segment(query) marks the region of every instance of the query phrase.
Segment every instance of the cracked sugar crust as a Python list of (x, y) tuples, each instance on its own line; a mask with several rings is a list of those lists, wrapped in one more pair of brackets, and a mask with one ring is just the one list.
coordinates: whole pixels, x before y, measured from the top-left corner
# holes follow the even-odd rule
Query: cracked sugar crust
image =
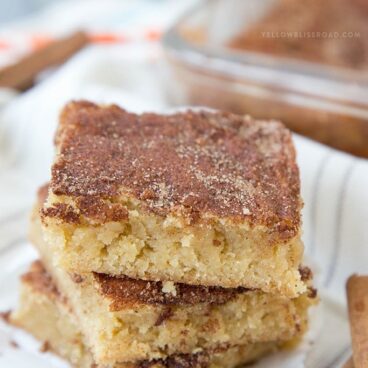
[(31, 265), (29, 270), (24, 274), (21, 277), (22, 282), (29, 284), (36, 290), (42, 293), (47, 294), (50, 298), (54, 298), (61, 302), (66, 303), (65, 298), (61, 295), (51, 279), (51, 276), (47, 272), (44, 266), (40, 260), (35, 260)]
[(66, 195), (76, 199), (77, 214), (71, 214), (72, 209), (67, 206), (61, 207), (57, 204), (43, 210), (43, 215), (68, 221), (68, 217), (77, 222), (76, 216), (82, 215), (101, 222), (126, 218), (127, 214), (114, 200), (125, 195), (134, 197), (141, 201), (145, 209), (161, 216), (178, 213), (188, 216), (192, 222), (211, 216), (230, 219), (236, 222), (246, 221), (252, 225), (264, 225), (285, 239), (295, 236), (299, 230), (301, 206), (299, 172), (295, 160), (295, 152), (290, 133), (281, 123), (274, 121), (259, 121), (246, 116), (239, 116), (224, 112), (190, 111), (168, 115), (148, 113), (140, 115), (130, 113), (114, 105), (102, 107), (87, 101), (70, 102), (62, 112), (58, 131), (55, 140), (58, 152), (52, 171), (51, 190), (55, 195)]

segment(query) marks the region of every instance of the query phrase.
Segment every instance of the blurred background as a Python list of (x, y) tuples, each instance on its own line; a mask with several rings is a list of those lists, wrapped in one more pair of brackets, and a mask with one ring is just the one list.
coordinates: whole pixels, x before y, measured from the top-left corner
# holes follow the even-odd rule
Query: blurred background
[[(164, 0), (107, 1), (87, 0), (15, 0), (0, 2), (0, 86), (7, 88), (0, 91), (1, 101), (8, 101), (16, 91), (24, 92), (47, 77), (59, 66), (87, 49), (94, 49), (85, 67), (106, 68), (105, 73), (96, 72), (101, 83), (140, 91), (156, 85), (155, 99), (159, 95), (169, 105), (203, 105), (239, 113), (247, 113), (259, 118), (280, 119), (293, 131), (357, 156), (368, 157), (368, 75), (368, 2), (364, 0), (312, 0), (307, 3), (296, 0), (216, 0), (208, 1), (190, 0), (183, 2)], [(144, 86), (123, 73), (113, 61), (124, 57), (129, 70), (133, 62), (148, 62), (157, 67), (157, 74), (146, 77), (155, 81)]]
[(23, 0), (15, 0), (10, 2), (8, 1), (2, 1), (0, 4), (0, 21), (3, 23), (13, 21), (18, 18), (31, 14), (37, 11), (48, 4), (59, 0), (29, 0), (31, 1)]

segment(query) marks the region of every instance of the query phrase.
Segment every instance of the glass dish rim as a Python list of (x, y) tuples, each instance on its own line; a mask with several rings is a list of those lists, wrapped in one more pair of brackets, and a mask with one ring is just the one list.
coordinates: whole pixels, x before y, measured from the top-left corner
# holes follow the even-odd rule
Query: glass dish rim
[[(305, 61), (248, 51), (231, 51), (225, 47), (221, 48), (212, 47), (206, 44), (199, 46), (188, 41), (180, 35), (179, 27), (199, 11), (204, 10), (208, 5), (208, 1), (203, 1), (193, 6), (181, 15), (173, 25), (167, 29), (163, 36), (161, 41), (165, 51), (173, 54), (180, 55), (180, 58), (200, 68), (203, 64), (203, 58), (220, 63), (239, 66), (232, 71), (231, 67), (220, 71), (225, 75), (239, 77), (239, 68), (256, 68), (275, 73), (290, 75), (317, 80), (328, 83), (333, 83), (354, 85), (358, 88), (361, 88), (364, 92), (368, 92), (368, 73), (362, 76), (362, 71), (352, 70)], [(209, 70), (219, 72), (218, 68), (214, 67), (215, 63), (206, 64)], [(368, 96), (366, 102), (368, 106)]]

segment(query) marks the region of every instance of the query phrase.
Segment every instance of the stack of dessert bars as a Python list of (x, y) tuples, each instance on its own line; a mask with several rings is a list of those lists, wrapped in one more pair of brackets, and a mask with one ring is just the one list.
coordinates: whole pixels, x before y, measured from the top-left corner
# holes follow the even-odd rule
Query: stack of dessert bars
[(290, 133), (279, 122), (254, 120), (249, 117), (218, 112), (190, 111), (167, 115), (130, 113), (114, 105), (101, 106), (85, 101), (70, 102), (62, 111), (55, 139), (56, 155), (52, 168), (50, 184), (41, 188), (31, 221), (31, 240), (41, 256), (22, 277), (19, 308), (11, 314), (10, 321), (46, 343), (51, 350), (65, 358), (76, 368), (144, 367), (235, 367), (255, 360), (278, 349), (290, 349), (299, 341), (307, 329), (308, 309), (316, 301), (316, 291), (311, 287), (311, 270), (302, 266), (303, 246), (300, 239), (301, 207), (299, 174)]

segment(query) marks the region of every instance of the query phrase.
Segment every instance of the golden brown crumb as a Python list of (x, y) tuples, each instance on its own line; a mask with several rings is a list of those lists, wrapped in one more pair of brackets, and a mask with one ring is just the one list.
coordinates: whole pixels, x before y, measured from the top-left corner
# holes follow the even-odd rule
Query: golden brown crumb
[(10, 321), (11, 310), (7, 310), (9, 311), (0, 312), (0, 317), (4, 322), (9, 323)]
[(39, 350), (40, 350), (40, 352), (44, 353), (50, 351), (51, 347), (49, 342), (48, 341), (44, 341), (41, 346)]
[(74, 282), (78, 284), (78, 283), (82, 283), (84, 281), (84, 277), (83, 277), (80, 275), (75, 273), (71, 273), (70, 276), (73, 281)]
[(12, 347), (17, 349), (18, 347), (19, 349), (19, 346), (17, 342), (13, 340), (12, 341), (11, 339), (10, 344)]
[(161, 314), (159, 316), (155, 323), (155, 326), (160, 326), (166, 320), (172, 317), (173, 316), (173, 312), (171, 308), (169, 307), (167, 308), (165, 308)]
[(306, 266), (300, 266), (299, 268), (299, 272), (301, 276), (301, 280), (305, 282), (311, 280), (313, 276), (313, 274), (310, 268)]

